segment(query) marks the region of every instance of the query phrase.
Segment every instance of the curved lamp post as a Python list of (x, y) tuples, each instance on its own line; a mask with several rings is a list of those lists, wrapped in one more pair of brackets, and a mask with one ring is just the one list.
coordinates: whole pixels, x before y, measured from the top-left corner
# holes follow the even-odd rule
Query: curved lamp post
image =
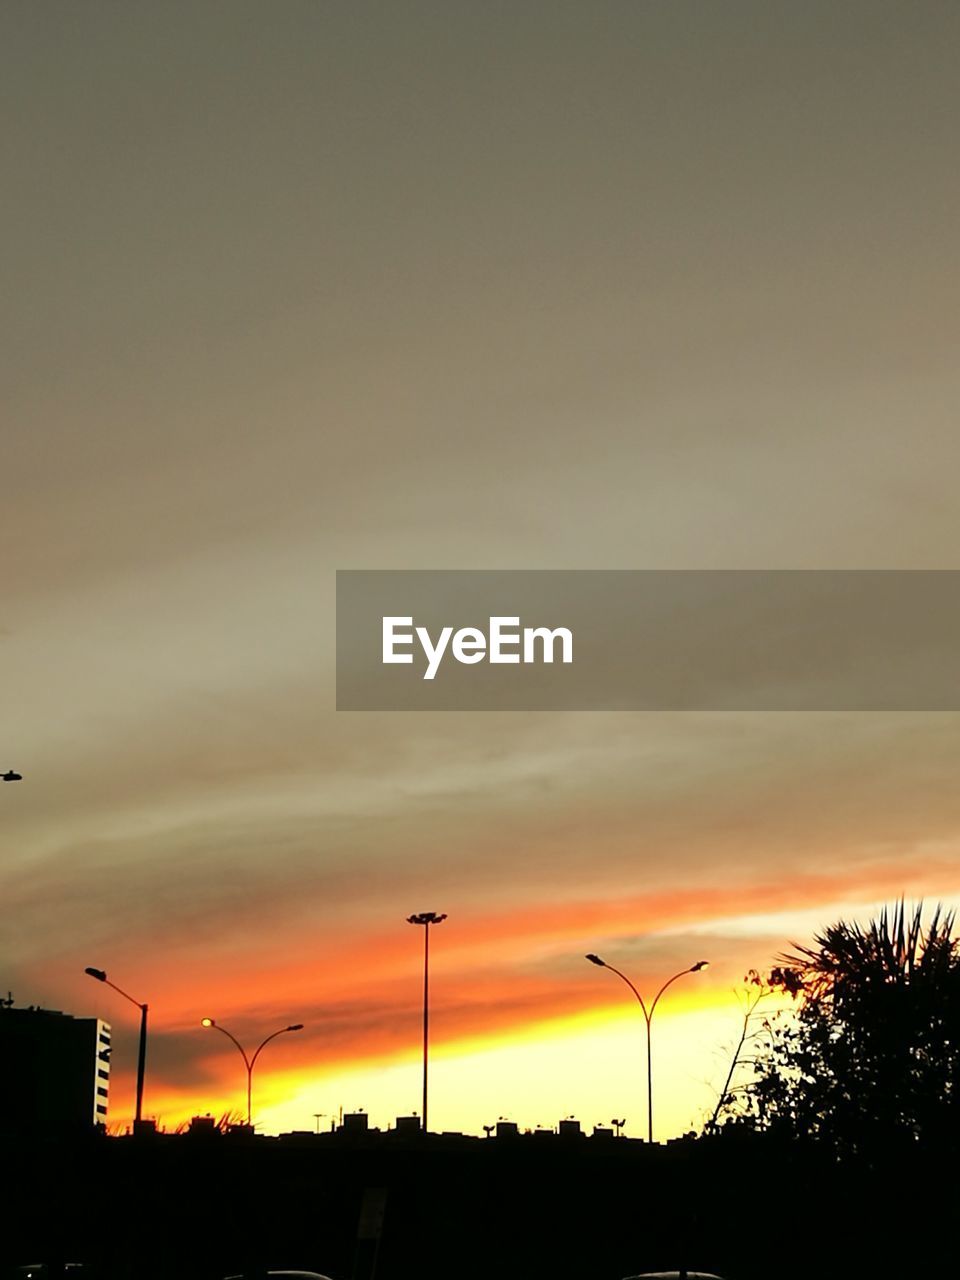
[(422, 1132), (427, 1134), (428, 1076), (428, 1046), (429, 1042), (428, 1031), (429, 1008), (428, 1004), (429, 988), (429, 934), (430, 926), (439, 924), (447, 918), (446, 913), (424, 912), (415, 914), (407, 918), (408, 923), (424, 927), (424, 971), (423, 994), (423, 1059), (422, 1082)]
[(261, 1052), (268, 1043), (277, 1037), (288, 1032), (296, 1032), (303, 1029), (303, 1024), (294, 1024), (281, 1028), (265, 1038), (249, 1058), (244, 1048), (232, 1033), (213, 1019), (208, 1017), (201, 1020), (201, 1025), (206, 1028), (212, 1028), (216, 1029), (228, 1037), (236, 1047), (242, 1056), (247, 1074), (247, 1122), (248, 1128), (252, 1123), (252, 1080), (254, 1068)]
[(690, 967), (675, 974), (664, 983), (656, 994), (648, 1009), (639, 991), (627, 976), (595, 954), (589, 954), (584, 957), (593, 964), (610, 970), (626, 983), (639, 1002), (646, 1023), (647, 1053), (648, 1130), (648, 1141), (651, 1145), (653, 1141), (652, 1059), (651, 1025), (654, 1012), (660, 999), (668, 987), (674, 982), (685, 975), (698, 972), (708, 966), (709, 962), (705, 960), (700, 960)]
[(136, 1098), (135, 1120), (138, 1124), (142, 1118), (142, 1104), (144, 1088), (146, 1048), (148, 1005), (136, 1000), (108, 979), (105, 971), (91, 967), (85, 967), (85, 973), (98, 981), (108, 985), (141, 1010), (140, 1025)]

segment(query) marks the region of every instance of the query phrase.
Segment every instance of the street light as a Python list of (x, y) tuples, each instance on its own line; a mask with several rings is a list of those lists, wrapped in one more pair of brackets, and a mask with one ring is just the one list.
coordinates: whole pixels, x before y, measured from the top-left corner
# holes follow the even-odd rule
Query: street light
[(13, 782), (22, 780), (22, 774), (12, 769), (9, 769), (0, 776), (0, 781), (7, 782)]
[(424, 972), (423, 995), (423, 1061), (422, 1084), (422, 1133), (427, 1134), (428, 1112), (428, 1051), (429, 1039), (428, 1035), (429, 1023), (429, 940), (430, 926), (439, 924), (447, 918), (446, 913), (422, 912), (406, 918), (408, 923), (424, 927)]
[(293, 1024), (279, 1029), (264, 1039), (250, 1058), (241, 1044), (231, 1032), (211, 1018), (206, 1017), (201, 1020), (202, 1027), (216, 1029), (228, 1037), (239, 1051), (243, 1059), (247, 1074), (247, 1122), (248, 1128), (252, 1123), (252, 1078), (255, 1065), (262, 1050), (270, 1041), (287, 1032), (296, 1032), (302, 1030), (304, 1024)]
[(665, 982), (657, 993), (648, 1011), (643, 998), (631, 980), (623, 973), (597, 955), (588, 953), (585, 958), (593, 964), (608, 969), (622, 979), (629, 987), (638, 1000), (645, 1020), (647, 1044), (648, 1126), (648, 1141), (651, 1145), (653, 1141), (652, 1059), (651, 1025), (654, 1012), (660, 999), (668, 987), (674, 982), (685, 975), (698, 972), (708, 966), (709, 962), (705, 960), (700, 960), (690, 967), (675, 974)]
[(106, 984), (116, 991), (141, 1010), (136, 1095), (135, 1121), (139, 1123), (142, 1118), (142, 1106), (145, 1072), (147, 1026), (148, 1005), (136, 1000), (108, 979), (105, 971), (91, 967), (85, 967), (85, 973), (98, 981)]

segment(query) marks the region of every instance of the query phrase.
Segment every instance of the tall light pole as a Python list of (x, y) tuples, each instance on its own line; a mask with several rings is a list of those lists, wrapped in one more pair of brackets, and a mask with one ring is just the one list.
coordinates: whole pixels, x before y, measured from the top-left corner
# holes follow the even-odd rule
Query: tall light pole
[(277, 1037), (288, 1032), (296, 1032), (303, 1029), (303, 1024), (294, 1024), (281, 1028), (265, 1038), (250, 1058), (244, 1048), (231, 1032), (211, 1018), (207, 1017), (201, 1020), (201, 1025), (206, 1028), (212, 1028), (216, 1029), (228, 1037), (240, 1052), (245, 1065), (247, 1076), (247, 1124), (249, 1128), (252, 1124), (252, 1080), (254, 1068), (261, 1052), (268, 1043)]
[(653, 1139), (652, 1057), (652, 1043), (651, 1030), (653, 1014), (661, 997), (671, 984), (685, 975), (698, 972), (708, 966), (709, 962), (705, 960), (698, 961), (694, 965), (675, 974), (661, 986), (648, 1010), (643, 998), (631, 980), (623, 973), (597, 955), (588, 953), (585, 958), (595, 965), (609, 969), (625, 982), (636, 997), (640, 1005), (646, 1023), (647, 1059), (648, 1127), (648, 1142), (652, 1145)]
[(422, 1084), (422, 1130), (426, 1135), (428, 1116), (428, 1059), (429, 1037), (429, 942), (430, 926), (439, 924), (447, 918), (446, 913), (422, 912), (406, 918), (408, 923), (424, 927), (424, 970), (423, 993), (423, 1061)]
[(141, 1010), (140, 1024), (135, 1116), (135, 1120), (138, 1124), (142, 1118), (142, 1106), (145, 1071), (148, 1005), (136, 1000), (108, 979), (105, 971), (91, 967), (85, 967), (85, 973), (95, 979), (109, 986)]

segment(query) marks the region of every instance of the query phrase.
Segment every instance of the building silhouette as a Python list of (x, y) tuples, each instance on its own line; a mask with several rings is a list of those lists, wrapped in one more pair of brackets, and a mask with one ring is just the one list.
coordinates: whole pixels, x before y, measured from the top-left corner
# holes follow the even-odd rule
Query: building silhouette
[(48, 1138), (92, 1131), (106, 1124), (110, 1073), (110, 1026), (96, 1018), (76, 1018), (66, 1013), (34, 1007), (16, 1008), (10, 999), (0, 1002), (0, 1094), (6, 1103), (0, 1111), (0, 1135)]

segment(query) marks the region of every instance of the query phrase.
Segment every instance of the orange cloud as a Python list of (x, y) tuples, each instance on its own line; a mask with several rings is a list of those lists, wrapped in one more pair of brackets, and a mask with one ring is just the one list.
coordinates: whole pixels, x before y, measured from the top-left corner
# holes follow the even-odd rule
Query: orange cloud
[[(730, 999), (730, 991), (748, 967), (762, 967), (792, 939), (768, 937), (760, 927), (755, 935), (724, 936), (724, 921), (756, 915), (842, 909), (843, 902), (892, 899), (904, 891), (904, 872), (899, 864), (882, 862), (829, 874), (799, 874), (788, 881), (683, 887), (619, 899), (534, 904), (497, 912), (455, 912), (434, 934), (431, 958), (434, 1049), (520, 1040), (589, 1012), (601, 1018), (620, 1016), (627, 996), (618, 982), (602, 982), (581, 960), (584, 950), (605, 949), (611, 961), (626, 948), (632, 978), (648, 990), (668, 973), (707, 953), (718, 964), (686, 989), (677, 989), (671, 1008), (706, 1008)], [(155, 994), (151, 1073), (153, 1105), (176, 1117), (216, 1108), (210, 1099), (236, 1096), (241, 1064), (234, 1048), (200, 1029), (199, 1017), (211, 1013), (252, 1046), (284, 1019), (305, 1022), (305, 1030), (272, 1047), (259, 1069), (265, 1090), (274, 1074), (303, 1080), (328, 1071), (405, 1059), (417, 1053), (420, 1007), (421, 934), (391, 920), (389, 931), (353, 932), (344, 921), (322, 938), (276, 947), (269, 968), (257, 953), (226, 974), (212, 964), (186, 970), (166, 966)], [(945, 860), (930, 860), (912, 870), (909, 888), (916, 894), (956, 883), (954, 867)], [(115, 1099), (133, 1092), (129, 1071), (114, 1075)]]

